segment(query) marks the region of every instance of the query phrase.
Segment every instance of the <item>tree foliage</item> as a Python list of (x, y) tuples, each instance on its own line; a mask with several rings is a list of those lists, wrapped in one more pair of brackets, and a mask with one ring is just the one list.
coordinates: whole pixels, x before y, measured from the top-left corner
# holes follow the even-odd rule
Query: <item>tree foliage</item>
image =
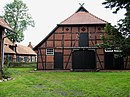
[(130, 54), (130, 1), (128, 0), (106, 0), (103, 4), (107, 5), (106, 6), (105, 8), (107, 8), (114, 9), (113, 13), (117, 13), (119, 10), (124, 9), (126, 10), (125, 17), (124, 19), (120, 19), (117, 24), (116, 26), (111, 26), (110, 24), (106, 25), (105, 30), (105, 32), (109, 35), (107, 36), (103, 36), (101, 37), (103, 41), (103, 44), (100, 44), (100, 47), (105, 48), (109, 47), (114, 48), (121, 50), (122, 50), (123, 53), (121, 53), (125, 56), (129, 56)]
[(126, 9), (126, 15), (130, 9), (130, 5), (129, 7), (130, 3), (130, 1), (128, 0), (104, 0), (106, 1), (102, 3), (106, 5), (105, 9), (106, 8), (110, 8), (111, 9), (115, 8), (115, 11), (114, 9), (113, 13), (117, 13), (120, 9)]
[[(6, 21), (16, 32), (14, 35), (10, 36), (9, 37), (9, 39), (13, 42), (22, 42), (20, 41), (24, 40), (24, 36), (23, 32), (27, 29), (28, 26), (32, 26), (33, 28), (35, 26), (34, 21), (31, 16), (28, 12), (28, 8), (27, 5), (20, 0), (14, 0), (12, 3), (8, 4), (7, 3), (5, 7), (4, 8), (5, 12), (3, 17)], [(10, 35), (11, 32), (7, 31), (6, 34), (7, 35)]]
[(105, 28), (104, 29), (107, 35), (101, 36), (102, 42), (104, 43), (96, 45), (102, 48), (109, 48), (119, 50), (123, 51), (122, 52), (122, 56), (124, 56), (125, 57), (130, 55), (130, 38), (123, 35), (123, 34), (120, 29), (121, 28), (119, 28), (115, 26), (110, 25), (112, 24), (107, 24)]
[(116, 9), (112, 12), (114, 13), (116, 13), (121, 9), (125, 9), (126, 10), (125, 17), (124, 19), (120, 19), (118, 22), (118, 25), (117, 23), (119, 30), (118, 28), (119, 32), (123, 33), (126, 37), (129, 37), (130, 35), (129, 36), (130, 32), (130, 1), (128, 0), (106, 0), (103, 4), (107, 5), (106, 6), (105, 8)]

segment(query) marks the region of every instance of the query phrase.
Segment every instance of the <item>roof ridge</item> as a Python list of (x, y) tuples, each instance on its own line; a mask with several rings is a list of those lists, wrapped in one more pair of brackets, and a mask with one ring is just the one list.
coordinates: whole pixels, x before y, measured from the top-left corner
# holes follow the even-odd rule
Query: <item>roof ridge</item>
[[(72, 17), (74, 15), (79, 12), (85, 12), (90, 13), (81, 5), (78, 10), (67, 18), (61, 22), (59, 23), (61, 24), (65, 21)], [(82, 11), (80, 10), (83, 9)]]
[(88, 12), (88, 10), (86, 10), (83, 6), (82, 4), (77, 11), (74, 13), (83, 12)]

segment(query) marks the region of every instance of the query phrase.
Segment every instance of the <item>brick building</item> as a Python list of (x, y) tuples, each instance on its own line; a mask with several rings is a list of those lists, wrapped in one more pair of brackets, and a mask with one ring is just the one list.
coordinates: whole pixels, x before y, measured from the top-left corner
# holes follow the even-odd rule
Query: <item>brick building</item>
[[(111, 51), (102, 49), (97, 47), (96, 44), (98, 44), (102, 43), (102, 39), (101, 41), (100, 36), (105, 34), (103, 29), (107, 23), (107, 22), (101, 19), (90, 13), (82, 6), (80, 6), (80, 8), (72, 15), (63, 21), (54, 28), (39, 44), (34, 47), (34, 49), (37, 53), (37, 69), (39, 70), (52, 69), (63, 69), (82, 70), (86, 70), (90, 69), (94, 70), (99, 69), (124, 69), (124, 58), (116, 59), (113, 63), (114, 55)], [(119, 65), (117, 66), (116, 67), (114, 62), (117, 62), (115, 63)], [(109, 62), (110, 60), (111, 62), (111, 63)]]
[(26, 62), (24, 63), (29, 62), (36, 62), (36, 55), (35, 51), (33, 51), (31, 43), (30, 42), (28, 46), (24, 46), (19, 44), (14, 44), (7, 38), (5, 38), (4, 41), (4, 59), (5, 63), (10, 62)]

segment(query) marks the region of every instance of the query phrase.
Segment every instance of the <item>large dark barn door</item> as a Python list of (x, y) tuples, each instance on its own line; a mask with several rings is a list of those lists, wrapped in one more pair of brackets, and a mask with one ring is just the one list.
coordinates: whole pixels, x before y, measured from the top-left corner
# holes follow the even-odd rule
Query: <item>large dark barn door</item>
[(54, 69), (63, 69), (63, 53), (59, 52), (55, 52), (54, 59)]
[(105, 52), (105, 59), (104, 57), (105, 61), (105, 69), (124, 69), (124, 61), (123, 57), (115, 57), (117, 58), (113, 57), (117, 54), (115, 52), (115, 54), (112, 52)]
[(81, 47), (85, 47), (89, 45), (88, 37), (88, 33), (81, 33), (79, 39), (79, 46)]
[(96, 67), (96, 59), (95, 52), (92, 50), (75, 50), (72, 55), (72, 68), (75, 69), (95, 69)]

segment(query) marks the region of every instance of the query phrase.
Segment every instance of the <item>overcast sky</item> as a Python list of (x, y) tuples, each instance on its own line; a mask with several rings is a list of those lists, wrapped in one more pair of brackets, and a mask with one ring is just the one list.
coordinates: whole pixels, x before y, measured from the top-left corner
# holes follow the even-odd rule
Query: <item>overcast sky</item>
[[(123, 18), (123, 14), (124, 12), (123, 10), (119, 12), (117, 13), (119, 14), (114, 14), (113, 15), (112, 10), (104, 8), (106, 6), (101, 4), (106, 0), (23, 0), (23, 2), (27, 5), (29, 9), (29, 13), (30, 13), (35, 22), (35, 26), (34, 28), (30, 27), (24, 32), (25, 38), (23, 42), (20, 43), (23, 45), (28, 45), (29, 41), (30, 43), (31, 41), (34, 46), (36, 45), (53, 30), (56, 26), (58, 24), (71, 15), (80, 7), (79, 3), (85, 3), (84, 6), (90, 13), (110, 23), (112, 23), (112, 25), (115, 25), (119, 19)], [(14, 0), (0, 0), (0, 14), (3, 14), (3, 8), (5, 5), (6, 4), (11, 2)]]

